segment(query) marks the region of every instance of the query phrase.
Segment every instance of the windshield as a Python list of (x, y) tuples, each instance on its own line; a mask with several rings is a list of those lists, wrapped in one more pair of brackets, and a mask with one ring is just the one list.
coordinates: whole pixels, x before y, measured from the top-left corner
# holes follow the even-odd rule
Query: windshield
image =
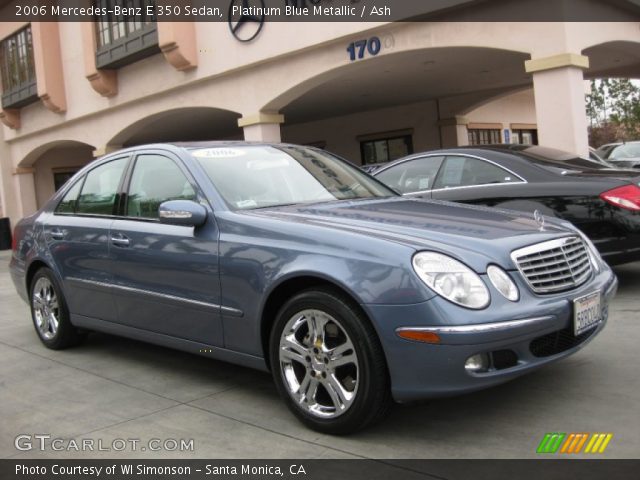
[(640, 158), (640, 143), (635, 143), (633, 144), (626, 144), (619, 146), (614, 149), (610, 155), (611, 159), (639, 158)]
[(330, 201), (375, 198), (398, 196), (393, 191), (347, 162), (325, 152), (309, 148), (292, 146), (230, 146), (193, 149), (191, 153), (201, 165), (223, 198), (232, 208), (242, 210), (297, 204), (317, 203)]

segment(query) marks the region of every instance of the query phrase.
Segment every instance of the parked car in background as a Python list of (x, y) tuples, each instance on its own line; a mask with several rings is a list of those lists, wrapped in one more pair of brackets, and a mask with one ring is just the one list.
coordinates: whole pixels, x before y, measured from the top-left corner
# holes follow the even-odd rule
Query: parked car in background
[(620, 142), (603, 145), (596, 150), (597, 155), (608, 162), (613, 164), (617, 167), (632, 168), (636, 168), (640, 169), (640, 141), (633, 141), (624, 143)]
[(41, 210), (17, 224), (10, 270), (16, 289), (30, 305), (35, 329), (45, 347), (59, 349), (78, 343), (89, 329), (143, 340), (271, 372), (278, 391), (292, 412), (309, 427), (328, 433), (350, 433), (382, 418), (394, 399), (399, 402), (469, 392), (501, 383), (576, 352), (603, 329), (618, 280), (587, 238), (567, 222), (549, 219), (543, 226), (530, 215), (448, 203), (403, 198), (351, 164), (321, 150), (296, 146), (230, 142), (142, 146), (115, 152), (84, 167)]
[(380, 180), (406, 196), (454, 201), (531, 212), (538, 211), (542, 214), (568, 220), (589, 236), (610, 265), (640, 260), (640, 172), (629, 169), (613, 169), (599, 163), (565, 152), (538, 146), (512, 145), (495, 145), (480, 147), (463, 147), (415, 154), (396, 161), (372, 173)]
[(602, 158), (597, 154), (596, 149), (589, 147), (589, 159), (596, 162), (601, 164), (607, 168), (616, 168), (616, 166), (608, 162)]
[(391, 162), (380, 162), (382, 163), (366, 164), (361, 166), (360, 168), (365, 172), (371, 174), (377, 170), (384, 167), (390, 163)]

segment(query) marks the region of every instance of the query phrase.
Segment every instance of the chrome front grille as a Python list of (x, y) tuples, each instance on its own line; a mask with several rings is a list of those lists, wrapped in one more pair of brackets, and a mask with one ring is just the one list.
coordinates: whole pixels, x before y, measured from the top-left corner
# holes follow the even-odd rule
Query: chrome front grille
[(512, 253), (512, 258), (518, 269), (534, 292), (543, 294), (564, 291), (580, 286), (588, 279), (592, 271), (592, 267), (588, 250), (582, 239), (576, 236), (572, 236), (545, 242), (517, 250)]

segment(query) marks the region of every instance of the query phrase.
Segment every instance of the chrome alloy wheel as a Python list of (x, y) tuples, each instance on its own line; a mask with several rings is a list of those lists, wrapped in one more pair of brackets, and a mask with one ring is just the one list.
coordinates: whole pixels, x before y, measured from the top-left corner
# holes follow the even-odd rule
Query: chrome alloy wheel
[(49, 279), (45, 277), (40, 277), (37, 281), (32, 292), (32, 304), (37, 328), (41, 336), (45, 339), (49, 340), (55, 337), (58, 330), (60, 319), (60, 306), (53, 286)]
[(300, 407), (316, 417), (328, 419), (335, 418), (346, 412), (353, 403), (357, 394), (359, 379), (359, 367), (357, 355), (353, 343), (339, 321), (321, 310), (310, 309), (299, 312), (290, 318), (281, 334), (279, 348), (280, 367), (283, 380), (289, 394)]

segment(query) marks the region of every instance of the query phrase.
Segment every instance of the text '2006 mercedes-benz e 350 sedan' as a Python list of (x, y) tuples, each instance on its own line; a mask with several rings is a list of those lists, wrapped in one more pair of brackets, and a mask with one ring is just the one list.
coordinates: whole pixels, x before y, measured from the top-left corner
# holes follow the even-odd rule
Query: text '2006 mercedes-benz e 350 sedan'
[(116, 152), (93, 162), (75, 175), (41, 210), (17, 224), (10, 272), (18, 292), (30, 304), (36, 332), (48, 348), (64, 348), (79, 342), (87, 331), (100, 331), (156, 343), (272, 372), (278, 391), (292, 412), (312, 429), (336, 434), (352, 432), (382, 418), (392, 403), (473, 391), (504, 382), (579, 350), (603, 328), (618, 281), (587, 238), (569, 224), (551, 219), (539, 223), (530, 215), (443, 202), (403, 198), (347, 162), (320, 150), (299, 146), (225, 142), (142, 146)]

